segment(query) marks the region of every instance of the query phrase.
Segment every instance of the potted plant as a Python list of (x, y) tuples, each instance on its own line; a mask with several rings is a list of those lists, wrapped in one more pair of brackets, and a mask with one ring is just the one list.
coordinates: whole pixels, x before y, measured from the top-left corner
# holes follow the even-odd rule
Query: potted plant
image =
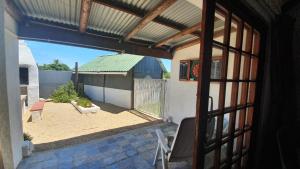
[(24, 139), (22, 147), (22, 153), (24, 157), (27, 157), (31, 155), (33, 150), (34, 150), (34, 147), (32, 141), (31, 143), (32, 138), (33, 137), (26, 133), (23, 134)]

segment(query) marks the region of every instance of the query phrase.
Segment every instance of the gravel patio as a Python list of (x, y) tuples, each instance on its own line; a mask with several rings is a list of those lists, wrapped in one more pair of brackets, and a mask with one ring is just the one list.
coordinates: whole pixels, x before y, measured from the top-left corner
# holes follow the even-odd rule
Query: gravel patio
[(46, 150), (62, 147), (68, 145), (76, 144), (99, 138), (105, 137), (126, 131), (161, 122), (157, 120), (136, 112), (132, 112), (123, 108), (115, 106), (110, 104), (96, 103), (100, 108), (100, 111), (96, 113), (82, 114), (74, 108), (74, 106), (68, 103), (59, 103), (47, 102), (44, 107), (41, 121), (33, 122), (24, 121), (23, 123), (24, 131), (33, 137), (32, 143), (33, 142), (37, 151)]

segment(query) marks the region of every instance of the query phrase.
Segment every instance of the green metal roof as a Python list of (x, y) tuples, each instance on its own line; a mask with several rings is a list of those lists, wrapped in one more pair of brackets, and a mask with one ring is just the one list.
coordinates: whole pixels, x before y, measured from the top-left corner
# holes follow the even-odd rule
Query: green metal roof
[(93, 60), (79, 67), (78, 71), (81, 72), (126, 72), (130, 70), (132, 68), (140, 61), (144, 58), (144, 56), (128, 54), (117, 54), (119, 55), (114, 55), (100, 56)]

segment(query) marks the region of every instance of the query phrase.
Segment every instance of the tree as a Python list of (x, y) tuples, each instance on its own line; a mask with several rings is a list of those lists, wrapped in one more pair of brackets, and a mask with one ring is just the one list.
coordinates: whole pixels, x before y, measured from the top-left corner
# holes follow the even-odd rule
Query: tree
[(54, 63), (49, 64), (45, 64), (41, 66), (39, 66), (39, 69), (44, 70), (52, 70), (63, 71), (67, 71), (71, 70), (66, 64), (62, 63), (60, 63), (58, 59), (56, 59), (52, 62)]
[(166, 71), (164, 71), (163, 74), (163, 79), (170, 79), (170, 72)]

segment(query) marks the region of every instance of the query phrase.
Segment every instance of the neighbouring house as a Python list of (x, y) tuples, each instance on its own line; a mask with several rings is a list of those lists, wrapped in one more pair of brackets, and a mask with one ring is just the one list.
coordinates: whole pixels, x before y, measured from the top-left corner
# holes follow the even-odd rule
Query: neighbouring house
[(162, 63), (161, 60), (156, 58), (143, 56), (128, 54), (120, 54), (116, 55), (111, 55), (98, 57), (88, 63), (83, 65), (78, 69), (79, 77), (79, 83), (84, 83), (84, 91), (87, 96), (94, 100), (112, 104), (122, 107), (127, 108), (133, 108), (133, 100), (134, 78), (161, 79), (165, 70), (165, 68)]
[(37, 65), (30, 49), (26, 44), (24, 41), (19, 41), (19, 68), (20, 84), (21, 94), (23, 95), (27, 95), (27, 99), (26, 102), (29, 107), (33, 104), (39, 100), (39, 74)]

